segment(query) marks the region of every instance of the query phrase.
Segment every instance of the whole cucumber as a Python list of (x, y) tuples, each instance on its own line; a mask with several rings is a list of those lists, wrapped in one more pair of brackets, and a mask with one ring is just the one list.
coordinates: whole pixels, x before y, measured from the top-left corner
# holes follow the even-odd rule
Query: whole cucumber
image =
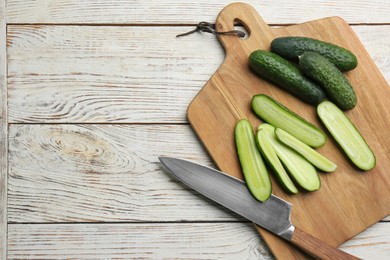
[(271, 50), (281, 56), (287, 59), (292, 60), (297, 60), (299, 56), (306, 52), (315, 52), (327, 58), (339, 68), (340, 70), (345, 71), (353, 69), (358, 65), (357, 57), (350, 51), (344, 48), (330, 43), (307, 37), (302, 37), (292, 36), (290, 37), (281, 37), (274, 39), (271, 43)]
[(349, 110), (355, 107), (357, 103), (357, 97), (355, 92), (351, 84), (346, 77), (335, 65), (322, 55), (315, 53), (311, 52), (307, 52), (300, 56), (299, 60), (299, 64), (303, 72), (309, 77), (318, 82), (325, 90), (328, 96), (337, 106), (343, 110)]
[(299, 69), (287, 60), (272, 52), (263, 50), (256, 50), (249, 55), (249, 67), (261, 77), (278, 85), (303, 101), (310, 104), (316, 105), (322, 102), (327, 97), (321, 87), (307, 79)]

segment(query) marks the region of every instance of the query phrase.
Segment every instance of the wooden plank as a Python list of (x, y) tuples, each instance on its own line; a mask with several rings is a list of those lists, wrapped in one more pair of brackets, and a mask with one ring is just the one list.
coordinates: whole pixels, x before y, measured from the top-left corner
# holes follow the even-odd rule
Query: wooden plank
[(385, 260), (390, 258), (390, 223), (378, 223), (359, 234), (354, 238), (341, 245), (339, 248), (351, 254), (358, 256), (363, 259), (381, 259)]
[(7, 77), (6, 79), (7, 72), (7, 64), (6, 41), (6, 34), (7, 26), (6, 28), (5, 9), (5, 0), (0, 0), (0, 259), (6, 259), (7, 243), (6, 245), (7, 235), (7, 165), (8, 151), (7, 128), (8, 130), (7, 121)]
[[(90, 23), (125, 24), (129, 23), (146, 24), (182, 24), (197, 23), (201, 21), (214, 21), (221, 9), (233, 1), (227, 0), (203, 0), (199, 1), (173, 0), (162, 1), (156, 0), (146, 1), (126, 1), (116, 0), (107, 2), (103, 0), (88, 0), (80, 1), (76, 0), (60, 1), (37, 0), (33, 1), (13, 0), (7, 0), (7, 18), (10, 23), (54, 23), (58, 24), (83, 23)], [(336, 1), (332, 0), (324, 1), (319, 0), (309, 1), (267, 0), (262, 1), (248, 0), (244, 2), (252, 5), (264, 18), (267, 23), (276, 24), (296, 23), (331, 16), (341, 16), (350, 23), (389, 23), (388, 15), (390, 8), (388, 0), (358, 0)]]
[[(10, 235), (10, 258), (34, 257), (50, 251), (42, 245), (49, 245), (53, 254), (61, 255), (93, 258), (91, 247), (99, 247), (99, 244), (87, 244), (102, 240), (110, 241), (108, 247), (104, 247), (103, 254), (110, 254), (114, 257), (122, 252), (116, 247), (124, 245), (117, 242), (117, 229), (107, 228), (108, 234), (91, 234), (86, 227), (96, 230), (109, 226), (96, 224), (58, 225), (68, 230), (62, 234), (68, 236), (67, 242), (75, 238), (88, 242), (82, 245), (85, 251), (63, 252), (69, 246), (59, 245), (63, 235), (56, 233), (56, 222), (149, 222), (149, 224), (126, 225), (135, 228), (125, 232), (129, 238), (137, 234), (155, 230), (156, 234), (171, 234), (173, 240), (178, 237), (172, 245), (178, 248), (184, 247), (189, 251), (188, 240), (181, 240), (182, 236), (175, 233), (178, 226), (163, 232), (155, 222), (199, 221), (203, 222), (222, 221), (242, 221), (243, 219), (168, 178), (157, 162), (157, 155), (180, 156), (212, 166), (206, 154), (188, 126), (181, 125), (32, 125), (10, 125), (10, 134), (9, 219), (12, 224), (26, 222), (30, 224), (14, 225)], [(389, 240), (387, 236), (390, 223), (378, 223), (356, 238), (358, 242), (346, 245), (345, 249), (351, 253), (368, 254), (387, 247)], [(207, 235), (210, 239), (217, 240), (243, 234), (238, 230), (232, 230), (230, 234), (220, 234), (203, 227), (196, 232), (197, 236)], [(132, 247), (132, 255), (144, 255), (145, 245), (140, 241)], [(234, 254), (234, 245), (229, 244), (228, 252)], [(166, 140), (170, 140), (170, 149), (166, 149)], [(32, 224), (47, 222), (54, 224), (46, 225)], [(374, 244), (369, 241), (384, 240), (380, 243)], [(49, 229), (37, 235), (36, 230), (44, 230)], [(193, 257), (198, 258), (198, 251), (194, 252)], [(51, 255), (41, 255), (41, 258), (47, 258)], [(227, 226), (236, 225), (230, 222)], [(142, 230), (143, 225), (148, 230)], [(42, 239), (48, 242), (43, 244)]]
[[(33, 225), (9, 224), (9, 232), (8, 253), (9, 259), (97, 259), (113, 258), (118, 259), (140, 258), (155, 259), (273, 259), (271, 254), (250, 223), (149, 223), (127, 224), (117, 224), (37, 224)], [(381, 223), (369, 229), (345, 244), (340, 248), (363, 259), (388, 259), (390, 255), (390, 224)]]
[(9, 237), (9, 259), (122, 259), (246, 259), (250, 258), (257, 259), (271, 259), (270, 253), (250, 223), (169, 223), (165, 224), (151, 223), (143, 224), (84, 224), (70, 225), (66, 224), (18, 225), (10, 224)]
[[(10, 26), (8, 36), (9, 64), (9, 100), (9, 112), (10, 122), (117, 122), (160, 122), (181, 123), (186, 121), (186, 109), (191, 100), (222, 62), (223, 52), (216, 38), (209, 35), (198, 35), (197, 37), (175, 38), (177, 34), (192, 29), (192, 27), (120, 27), (68, 26)], [(211, 48), (204, 48), (205, 44)]]
[[(9, 135), (8, 221), (12, 223), (19, 222), (38, 223), (49, 222), (91, 222), (102, 221), (106, 222), (121, 221), (135, 222), (146, 221), (200, 221), (216, 220), (220, 221), (241, 219), (211, 202), (205, 202), (204, 198), (174, 181), (165, 173), (158, 161), (158, 156), (176, 156), (201, 162), (207, 165), (213, 165), (188, 125), (37, 125), (33, 125), (11, 125)], [(166, 144), (169, 139), (169, 148)]]
[[(138, 122), (143, 123), (159, 122), (180, 123), (188, 122), (185, 115), (188, 104), (222, 63), (225, 55), (223, 50), (215, 37), (208, 34), (196, 34), (181, 38), (174, 38), (177, 34), (193, 29), (193, 27), (152, 27), (68, 26), (9, 26), (8, 37), (9, 66), (8, 70), (9, 106), (9, 118), (10, 122), (59, 123), (97, 123), (101, 122), (124, 123)], [(390, 45), (390, 26), (354, 26), (353, 28), (371, 55), (386, 79), (390, 82)]]

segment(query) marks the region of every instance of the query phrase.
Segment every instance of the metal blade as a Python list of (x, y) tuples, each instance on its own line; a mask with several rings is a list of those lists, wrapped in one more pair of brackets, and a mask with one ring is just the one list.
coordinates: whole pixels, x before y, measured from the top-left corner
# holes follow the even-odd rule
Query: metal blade
[(294, 227), (291, 222), (290, 216), (292, 205), (278, 197), (273, 195), (265, 202), (261, 203), (252, 196), (244, 182), (214, 169), (185, 160), (166, 157), (159, 157), (159, 159), (164, 166), (171, 174), (175, 178), (191, 188), (225, 207), (239, 214), (247, 219), (276, 234), (288, 240), (290, 240), (294, 231)]

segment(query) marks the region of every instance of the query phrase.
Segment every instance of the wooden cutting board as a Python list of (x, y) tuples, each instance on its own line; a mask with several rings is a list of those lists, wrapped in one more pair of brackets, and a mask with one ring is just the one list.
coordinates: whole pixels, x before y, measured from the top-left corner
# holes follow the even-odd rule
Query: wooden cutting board
[[(233, 176), (242, 178), (234, 141), (234, 126), (240, 118), (249, 118), (255, 130), (261, 122), (251, 110), (250, 101), (254, 94), (264, 93), (273, 97), (309, 121), (322, 128), (328, 135), (328, 142), (317, 150), (338, 164), (338, 169), (333, 173), (320, 173), (321, 189), (312, 193), (302, 192), (296, 195), (287, 195), (273, 179), (273, 193), (285, 199), (293, 204), (292, 221), (294, 225), (334, 246), (341, 244), (380, 220), (390, 213), (390, 88), (378, 69), (349, 25), (342, 18), (334, 17), (278, 28), (270, 28), (250, 5), (235, 2), (225, 7), (218, 16), (216, 22), (216, 31), (233, 31), (235, 22), (241, 23), (251, 35), (246, 40), (233, 35), (220, 35), (219, 39), (226, 52), (226, 57), (223, 63), (190, 104), (187, 111), (188, 120), (217, 166), (223, 171)], [(248, 57), (251, 52), (257, 49), (269, 50), (271, 41), (276, 37), (288, 35), (307, 36), (340, 45), (350, 50), (357, 56), (359, 63), (357, 68), (346, 73), (357, 93), (358, 105), (352, 110), (346, 113), (360, 131), (376, 155), (377, 165), (372, 171), (364, 172), (353, 167), (317, 118), (315, 107), (306, 104), (275, 86), (261, 79), (248, 69)], [(284, 241), (258, 227), (256, 227), (277, 259), (302, 259), (304, 255)]]

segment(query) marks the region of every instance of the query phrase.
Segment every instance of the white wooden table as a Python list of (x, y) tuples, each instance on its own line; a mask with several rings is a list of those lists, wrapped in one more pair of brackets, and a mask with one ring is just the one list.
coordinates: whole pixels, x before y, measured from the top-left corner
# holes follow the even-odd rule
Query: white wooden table
[[(232, 1), (210, 0), (193, 1), (67, 0), (0, 0), (0, 136), (0, 231), (0, 259), (100, 258), (197, 259), (273, 259), (272, 255), (251, 223), (206, 199), (172, 180), (165, 174), (157, 160), (157, 155), (178, 156), (212, 166), (212, 162), (188, 124), (186, 118), (186, 107), (223, 61), (224, 52), (216, 38), (209, 34), (198, 33), (182, 38), (174, 38), (177, 34), (191, 30), (200, 21), (214, 22), (219, 10)], [(330, 16), (340, 16), (350, 23), (388, 82), (390, 78), (390, 0), (308, 1), (269, 0), (257, 1), (245, 1), (255, 7), (267, 23), (277, 26), (297, 23)], [(390, 218), (388, 217), (340, 247), (344, 250), (365, 259), (390, 259)]]

